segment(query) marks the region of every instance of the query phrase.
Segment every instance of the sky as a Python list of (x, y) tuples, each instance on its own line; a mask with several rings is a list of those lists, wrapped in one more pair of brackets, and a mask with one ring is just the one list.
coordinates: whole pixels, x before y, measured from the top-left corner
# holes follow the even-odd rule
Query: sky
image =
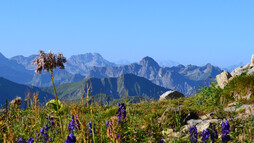
[(106, 59), (113, 62), (118, 62), (124, 60), (131, 62), (139, 62), (144, 56), (149, 56), (159, 61), (175, 61), (182, 64), (204, 65), (208, 63), (222, 67), (249, 62), (254, 51), (254, 0), (248, 0), (241, 1), (237, 0), (126, 0), (25, 0), (5, 0), (0, 2), (0, 52), (8, 58), (18, 55), (28, 56), (32, 54), (37, 54), (39, 50), (58, 52), (61, 51), (67, 58), (73, 55), (96, 52), (101, 54)]

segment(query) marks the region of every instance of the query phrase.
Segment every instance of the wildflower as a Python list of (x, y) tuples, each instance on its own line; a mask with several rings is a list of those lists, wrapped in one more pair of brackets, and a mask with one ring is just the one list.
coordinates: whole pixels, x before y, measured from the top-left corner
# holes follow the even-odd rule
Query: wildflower
[(106, 123), (105, 123), (108, 128), (109, 123), (107, 120)]
[(202, 138), (203, 143), (204, 142), (209, 139), (209, 130), (207, 129), (205, 130), (203, 130), (201, 134)]
[(119, 108), (118, 111), (118, 121), (119, 123), (126, 118), (126, 108), (124, 104), (125, 103), (118, 103)]
[(68, 128), (70, 132), (74, 130), (75, 129), (77, 129), (77, 123), (76, 125), (74, 118), (74, 114), (72, 117), (72, 121), (68, 124)]
[(222, 125), (222, 142), (228, 142), (230, 140), (230, 136), (228, 134), (230, 131), (230, 126), (228, 122), (229, 121), (224, 121), (226, 122), (222, 122), (221, 127)]
[(49, 128), (47, 124), (45, 127), (45, 131), (47, 132), (50, 128), (50, 126)]
[(10, 106), (15, 108), (19, 107), (22, 103), (21, 97), (16, 97), (16, 98), (12, 100), (9, 104), (10, 104)]
[(34, 140), (31, 136), (28, 140), (28, 143), (34, 143)]
[(158, 142), (161, 143), (166, 143), (164, 142), (165, 138), (163, 136), (162, 139)]
[(197, 130), (196, 126), (191, 127), (193, 126), (191, 126), (190, 129), (190, 141), (193, 143), (197, 143)]
[(48, 123), (50, 123), (53, 127), (55, 124), (52, 117), (49, 116), (47, 119)]
[(73, 133), (71, 133), (67, 136), (67, 140), (66, 138), (65, 143), (75, 143), (76, 142), (76, 138)]
[(21, 137), (17, 140), (16, 141), (16, 142), (21, 143), (26, 143), (25, 139), (22, 137)]
[(45, 52), (44, 51), (40, 51), (39, 53), (39, 57), (34, 59), (33, 62), (34, 65), (37, 65), (37, 67), (35, 71), (35, 72), (40, 74), (43, 68), (45, 72), (49, 72), (49, 70), (52, 70), (56, 68), (57, 67), (61, 68), (59, 69), (64, 69), (64, 67), (63, 63), (65, 63), (67, 61), (65, 57), (63, 57), (62, 53), (59, 53), (57, 57), (57, 59), (55, 54), (51, 53), (51, 52), (50, 50), (48, 54), (43, 53)]
[[(41, 135), (44, 136), (44, 141), (47, 142), (49, 138), (48, 139), (48, 135), (47, 132), (44, 131), (47, 131), (49, 129), (45, 130), (47, 129), (44, 130), (42, 127), (40, 130)], [(47, 126), (47, 125), (46, 124), (46, 126)]]
[(44, 135), (44, 129), (42, 127), (40, 130), (41, 135)]
[(216, 130), (215, 129), (215, 125), (214, 127), (213, 125), (212, 130), (210, 134), (210, 138), (212, 142), (213, 143), (215, 142), (215, 139), (218, 139), (218, 135)]
[[(89, 132), (91, 136), (94, 132), (94, 130), (95, 124), (90, 121), (88, 126), (89, 128)], [(93, 128), (93, 132), (92, 130)]]

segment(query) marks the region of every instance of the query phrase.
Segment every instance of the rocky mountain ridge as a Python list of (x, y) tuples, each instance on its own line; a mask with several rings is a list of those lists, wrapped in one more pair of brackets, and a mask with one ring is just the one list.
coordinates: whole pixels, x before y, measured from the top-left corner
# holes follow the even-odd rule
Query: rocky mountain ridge
[[(210, 63), (204, 66), (199, 66), (189, 65), (187, 66), (181, 65), (170, 67), (161, 67), (155, 60), (150, 57), (145, 57), (138, 63), (133, 63), (129, 65), (121, 66), (116, 66), (116, 64), (109, 62), (101, 57), (103, 56), (96, 53), (92, 54), (88, 52), (87, 54), (75, 55), (68, 59), (66, 65), (65, 63), (66, 69), (64, 70), (54, 70), (54, 78), (56, 85), (73, 82), (79, 81), (85, 78), (96, 77), (94, 78), (117, 77), (123, 74), (132, 74), (149, 79), (151, 81), (155, 84), (178, 91), (183, 93), (187, 96), (190, 96), (194, 94), (198, 88), (207, 85), (204, 81), (210, 82), (214, 81), (216, 75), (221, 72), (220, 68), (212, 66)], [(50, 77), (49, 73), (44, 72), (40, 75), (34, 73), (35, 66), (30, 64), (36, 55), (32, 55), (28, 57), (20, 56), (16, 56), (10, 59), (5, 58), (2, 54), (2, 58), (9, 62), (9, 64), (0, 64), (0, 65), (6, 69), (11, 69), (4, 72), (0, 73), (0, 76), (4, 77), (18, 83), (25, 84), (29, 84), (35, 86), (50, 86), (51, 82), (49, 78)], [(15, 75), (14, 77), (10, 75)]]
[(159, 64), (150, 57), (145, 57), (138, 63), (133, 63), (129, 65), (113, 67), (94, 67), (85, 74), (85, 78), (93, 77), (97, 78), (112, 77), (117, 77), (123, 74), (131, 73), (132, 74), (149, 79), (154, 83), (163, 87), (172, 89), (183, 93), (187, 96), (193, 95), (198, 88), (203, 86), (206, 84), (205, 81), (210, 82), (214, 81), (216, 75), (221, 72), (220, 68), (215, 67), (210, 64), (200, 67), (192, 65), (185, 66), (181, 65), (175, 66), (170, 68), (168, 67), (160, 67)]
[[(80, 99), (82, 94), (82, 96), (86, 96), (87, 95), (83, 92), (86, 91), (90, 91), (89, 96), (104, 95), (108, 96), (111, 99), (125, 99), (127, 94), (129, 98), (130, 97), (140, 97), (144, 100), (152, 100), (150, 99), (158, 100), (160, 97), (160, 95), (167, 91), (171, 91), (172, 90), (157, 85), (146, 79), (132, 74), (125, 74), (115, 78), (88, 78), (78, 82), (69, 83), (56, 86), (56, 90), (58, 91), (59, 97), (63, 100), (71, 100)], [(53, 91), (52, 87), (47, 87), (49, 88), (43, 88), (43, 91), (51, 93), (53, 93)], [(171, 96), (171, 98), (175, 98), (182, 97), (184, 96), (179, 94), (175, 96)]]

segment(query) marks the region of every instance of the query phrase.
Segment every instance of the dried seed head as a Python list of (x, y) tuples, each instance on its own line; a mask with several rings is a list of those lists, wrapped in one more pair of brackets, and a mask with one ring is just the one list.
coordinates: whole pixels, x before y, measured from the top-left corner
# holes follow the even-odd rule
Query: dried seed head
[(16, 97), (16, 98), (12, 100), (9, 104), (11, 105), (9, 106), (15, 107), (19, 107), (22, 103), (21, 97)]
[(63, 63), (65, 63), (67, 61), (65, 57), (63, 57), (62, 53), (59, 53), (57, 57), (56, 56), (55, 54), (51, 53), (51, 52), (50, 50), (48, 54), (43, 53), (45, 52), (43, 51), (39, 51), (39, 57), (38, 57), (33, 60), (33, 64), (36, 65), (37, 65), (37, 67), (35, 71), (35, 72), (40, 74), (43, 68), (45, 72), (49, 72), (49, 70), (52, 70), (56, 68), (57, 67), (61, 68), (59, 69), (64, 69), (64, 67)]

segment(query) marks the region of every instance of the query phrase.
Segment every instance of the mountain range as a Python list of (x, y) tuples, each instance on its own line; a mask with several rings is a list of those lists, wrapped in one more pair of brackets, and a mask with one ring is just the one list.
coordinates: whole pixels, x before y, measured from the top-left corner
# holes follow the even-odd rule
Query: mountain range
[[(83, 91), (89, 91), (87, 90), (90, 86), (89, 95), (94, 97), (97, 95), (101, 95), (103, 94), (108, 97), (108, 100), (104, 101), (111, 102), (113, 98), (114, 99), (121, 99), (125, 98), (128, 93), (128, 97), (140, 97), (145, 100), (149, 100), (153, 99), (155, 100), (159, 99), (160, 95), (167, 91), (171, 90), (157, 85), (146, 79), (132, 74), (125, 74), (115, 78), (87, 78), (81, 81), (77, 82), (63, 84), (56, 87), (59, 97), (63, 100), (76, 100), (81, 99), (81, 96), (86, 96), (86, 93)], [(53, 94), (53, 88), (51, 87), (45, 87), (47, 88), (42, 88), (42, 90), (51, 94)]]
[[(38, 98), (40, 102), (40, 103), (44, 103), (49, 100), (54, 98), (53, 94), (51, 94), (47, 92), (42, 91), (40, 88), (31, 86), (18, 84), (4, 78), (0, 77), (0, 108), (5, 105), (6, 99), (9, 101), (13, 100), (14, 98), (18, 96), (19, 97), (24, 101), (26, 92), (30, 92), (31, 94), (36, 93), (38, 93)], [(24, 107), (24, 103), (22, 106)]]
[[(203, 66), (188, 65), (188, 66), (181, 65), (170, 67), (160, 66), (155, 60), (150, 57), (145, 57), (138, 63), (134, 63), (127, 65), (121, 66), (108, 61), (103, 58), (100, 54), (96, 53), (88, 53), (86, 54), (74, 55), (67, 59), (67, 63), (65, 65), (65, 70), (60, 70), (58, 69), (54, 70), (54, 80), (56, 85), (75, 82), (83, 80), (85, 78), (99, 78), (118, 77), (124, 74), (131, 74), (145, 78), (151, 81), (155, 84), (163, 87), (181, 92), (186, 96), (190, 96), (194, 94), (198, 88), (206, 85), (205, 81), (210, 82), (214, 81), (216, 75), (221, 73), (221, 69), (210, 64)], [(32, 55), (27, 57), (21, 56), (16, 56), (9, 59), (0, 54), (0, 68), (2, 69), (0, 72), (0, 76), (17, 83), (36, 86), (41, 87), (46, 87), (51, 86), (50, 74), (42, 71), (42, 74), (38, 74), (34, 73), (35, 65), (31, 65), (33, 59), (38, 55)]]
[(217, 74), (221, 73), (221, 68), (215, 67), (210, 64), (205, 65), (200, 67), (192, 65), (185, 66), (181, 65), (170, 67), (160, 67), (159, 64), (150, 57), (145, 57), (138, 63), (134, 63), (129, 65), (113, 67), (92, 67), (85, 75), (86, 78), (91, 77), (101, 78), (108, 77), (117, 77), (123, 74), (130, 73), (148, 79), (154, 83), (163, 87), (171, 89), (176, 90), (185, 94), (185, 96), (189, 96), (194, 94), (198, 88), (207, 85), (207, 83), (214, 81)]

